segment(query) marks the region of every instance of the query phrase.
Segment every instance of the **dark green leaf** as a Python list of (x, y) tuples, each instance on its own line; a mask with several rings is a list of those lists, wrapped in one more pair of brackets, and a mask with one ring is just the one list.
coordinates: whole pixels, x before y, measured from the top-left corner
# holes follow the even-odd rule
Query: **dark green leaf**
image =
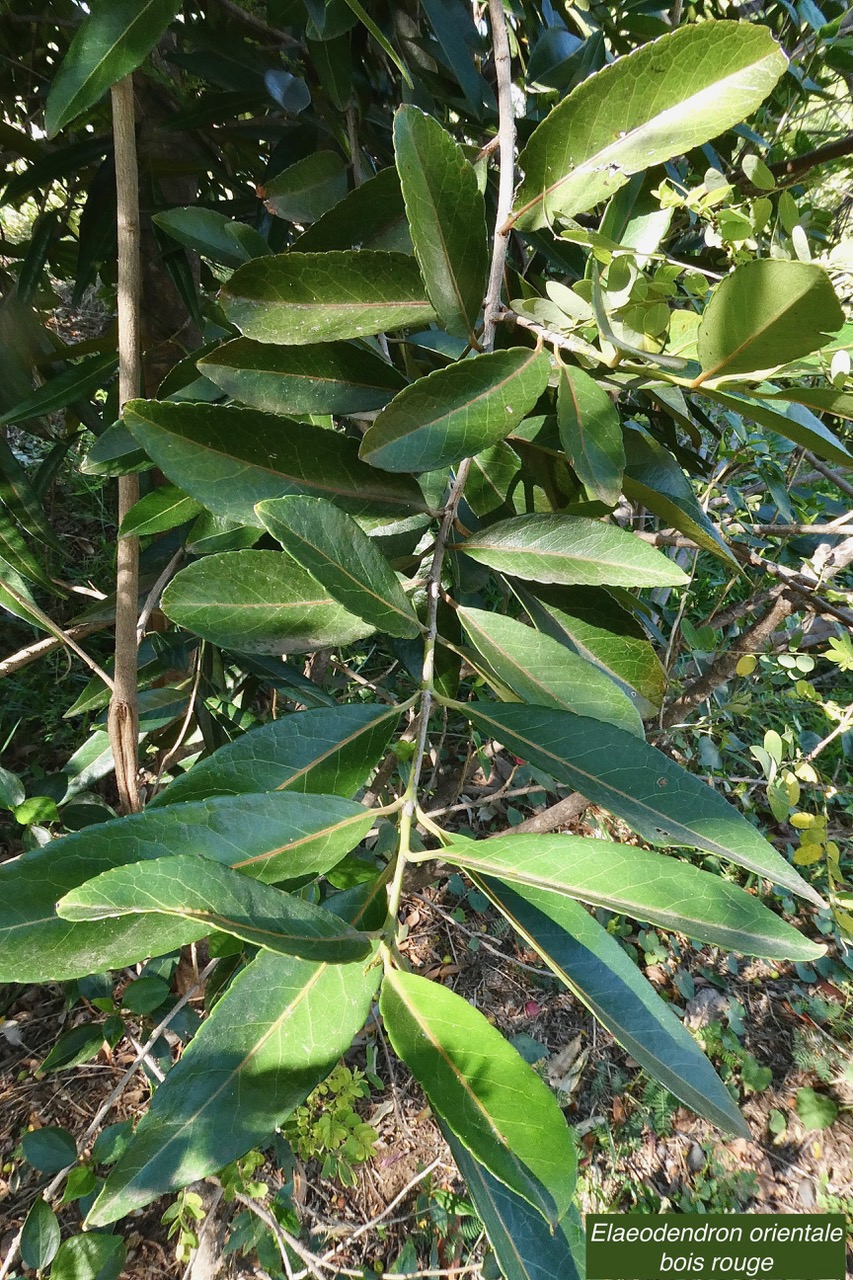
[(119, 1280), (123, 1270), (126, 1254), (126, 1245), (121, 1237), (98, 1232), (89, 1232), (66, 1239), (60, 1246), (51, 1269), (50, 1280)]
[(625, 530), (588, 518), (554, 514), (535, 514), (515, 517), (498, 523), (473, 535), (454, 548), (495, 570), (537, 582), (565, 584), (644, 586), (683, 585), (687, 575), (672, 561)]
[(596, 666), (574, 653), (549, 635), (536, 631), (516, 620), (494, 612), (459, 607), (458, 613), (470, 641), (501, 681), (523, 701), (532, 704), (556, 707), (617, 725), (635, 736), (643, 737), (642, 721), (634, 705), (622, 689)]
[(28, 1163), (41, 1172), (53, 1174), (77, 1162), (77, 1147), (73, 1135), (63, 1128), (55, 1126), (45, 1126), (27, 1132), (22, 1136), (21, 1145), (24, 1157)]
[(603, 928), (589, 912), (572, 899), (529, 886), (510, 888), (506, 883), (476, 878), (529, 945), (539, 953), (556, 975), (578, 997), (637, 1062), (686, 1105), (727, 1131), (746, 1135), (745, 1123), (720, 1078), (680, 1020), (643, 976), (618, 941)]
[(465, 502), (477, 516), (485, 517), (499, 510), (507, 502), (521, 465), (519, 457), (507, 443), (500, 442), (472, 457), (464, 495)]
[(412, 249), (398, 173), (393, 166), (389, 166), (352, 191), (338, 204), (326, 213), (297, 240), (296, 247), (300, 252), (310, 253), (352, 249), (380, 250), (408, 254)]
[(92, 1146), (91, 1157), (94, 1164), (113, 1165), (126, 1148), (133, 1132), (133, 1120), (125, 1120), (108, 1126), (99, 1133)]
[(95, 1058), (104, 1044), (105, 1034), (103, 1023), (88, 1023), (71, 1029), (61, 1035), (41, 1064), (40, 1070), (45, 1073), (58, 1070), (64, 1070)]
[(562, 444), (577, 475), (589, 494), (609, 506), (615, 506), (621, 492), (625, 455), (618, 411), (606, 391), (585, 372), (577, 367), (563, 366), (560, 371), (557, 401), (558, 423)]
[(128, 427), (169, 479), (218, 516), (261, 527), (254, 505), (265, 499), (305, 493), (330, 499), (353, 515), (397, 515), (426, 509), (423, 497), (414, 479), (385, 476), (359, 460), (357, 442), (335, 431), (236, 407), (132, 401), (124, 408)]
[(431, 302), (445, 331), (460, 338), (471, 338), (482, 306), (488, 268), (487, 237), (484, 202), (475, 173), (461, 149), (437, 121), (414, 106), (400, 106), (394, 120), (395, 157), (415, 251)]
[(534, 707), (470, 703), (463, 709), (473, 722), (517, 754), (625, 820), (653, 845), (680, 845), (705, 850), (751, 870), (817, 905), (822, 899), (748, 821), (714, 791), (653, 747), (614, 727), (566, 712)]
[(347, 181), (345, 165), (338, 155), (330, 151), (319, 151), (298, 161), (265, 183), (263, 194), (266, 207), (277, 216), (288, 221), (303, 224), (315, 222), (333, 206), (339, 203), (347, 194)]
[(697, 381), (748, 374), (756, 377), (821, 348), (843, 324), (844, 316), (837, 296), (825, 269), (811, 263), (767, 258), (751, 261), (739, 266), (716, 287), (703, 313), (698, 333), (698, 351), (703, 373)]
[(762, 398), (766, 401), (793, 401), (819, 413), (825, 413), (853, 421), (853, 393), (847, 392), (830, 387), (816, 387), (801, 385), (796, 385), (785, 389), (766, 394), (762, 393)]
[(122, 422), (116, 422), (109, 427), (95, 442), (86, 455), (81, 468), (84, 474), (108, 476), (117, 476), (151, 469), (154, 465), (149, 459)]
[(163, 485), (148, 493), (134, 505), (124, 518), (120, 530), (120, 536), (146, 536), (175, 528), (191, 520), (203, 510), (202, 506), (173, 485)]
[(390, 329), (428, 324), (435, 318), (414, 259), (395, 253), (363, 250), (306, 254), (297, 252), (255, 260), (238, 269), (221, 291), (222, 305), (227, 316), (246, 336), (266, 343), (301, 344), (374, 335)]
[(0, 574), (4, 564), (23, 577), (55, 593), (55, 588), (45, 569), (29, 547), (16, 525), (9, 516), (7, 509), (0, 505)]
[(710, 391), (703, 387), (701, 391), (706, 397), (728, 410), (769, 429), (831, 461), (847, 465), (853, 464), (853, 457), (846, 447), (809, 408), (793, 399), (788, 401), (763, 396), (759, 400), (753, 395), (747, 396), (731, 392)]
[(346, 343), (310, 344), (296, 347), (254, 342), (243, 338), (230, 342), (198, 362), (198, 369), (231, 397), (253, 407), (280, 415), (327, 414), (350, 414), (380, 409), (406, 386), (406, 379), (391, 365), (364, 347)]
[(302, 653), (331, 646), (345, 646), (369, 634), (374, 628), (344, 609), (335, 598), (290, 557), (280, 552), (248, 550), (207, 556), (179, 572), (164, 591), (160, 607), (169, 619), (218, 645), (241, 652), (273, 654)]
[(301, 805), (307, 816), (316, 805), (334, 810), (336, 802), (323, 793), (350, 798), (354, 794), (384, 753), (400, 717), (399, 708), (353, 704), (316, 711), (295, 712), (251, 731), (195, 765), (189, 773), (179, 777), (152, 801), (148, 810), (177, 801), (198, 800), (218, 794), (233, 795), (261, 791), (288, 790), (295, 793), (322, 794), (321, 802), (306, 800)]
[(323, 908), (198, 855), (174, 854), (164, 858), (121, 866), (105, 872), (65, 895), (56, 906), (61, 919), (83, 922), (157, 912), (189, 919), (280, 954), (339, 963), (363, 958), (369, 951), (369, 940)]
[(6, 441), (0, 436), (0, 505), (4, 504), (26, 532), (49, 546), (59, 549), (59, 544), (46, 518), (42, 504), (25, 470)]
[(93, 106), (113, 84), (136, 69), (152, 49), (181, 8), (180, 0), (96, 0), (73, 40), (50, 88), (45, 109), (45, 130), (52, 137), (83, 112)]
[(723, 21), (687, 25), (637, 49), (581, 82), (538, 126), (518, 160), (525, 177), (517, 195), (513, 220), (520, 229), (531, 230), (551, 225), (557, 216), (567, 217), (592, 208), (623, 186), (631, 175), (675, 157), (711, 139), (745, 118), (766, 98), (786, 69), (787, 59), (767, 28), (760, 25)]
[(35, 1270), (41, 1270), (48, 1266), (55, 1256), (60, 1244), (61, 1233), (57, 1217), (45, 1200), (39, 1196), (34, 1203), (25, 1221), (20, 1242), (21, 1259), (25, 1266)]
[(229, 267), (235, 268), (254, 258), (269, 254), (269, 247), (262, 235), (246, 224), (237, 222), (214, 210), (198, 206), (191, 206), (159, 212), (153, 215), (153, 221), (174, 240), (208, 258)]
[(380, 414), (361, 442), (360, 457), (375, 466), (395, 472), (423, 472), (437, 469), (477, 453), (504, 438), (530, 411), (547, 385), (550, 372), (549, 359), (539, 351), (517, 348), (476, 356), (431, 373), (400, 392)]
[(309, 497), (288, 497), (258, 504), (256, 510), (268, 530), (297, 562), (328, 590), (331, 595), (350, 612), (377, 629), (393, 635), (414, 638), (420, 634), (420, 627), (413, 607), (382, 553), (350, 516), (323, 500)]
[(479, 1162), (555, 1225), (570, 1206), (576, 1175), (576, 1153), (569, 1130), (551, 1091), (484, 1015), (448, 988), (413, 974), (388, 969), (382, 985), (380, 1008), (390, 1042), (423, 1088), (432, 1107)]
[(66, 408), (77, 400), (88, 399), (94, 391), (103, 385), (116, 369), (117, 359), (114, 353), (87, 357), (51, 378), (30, 396), (0, 416), (0, 425), (20, 422), (50, 414)]

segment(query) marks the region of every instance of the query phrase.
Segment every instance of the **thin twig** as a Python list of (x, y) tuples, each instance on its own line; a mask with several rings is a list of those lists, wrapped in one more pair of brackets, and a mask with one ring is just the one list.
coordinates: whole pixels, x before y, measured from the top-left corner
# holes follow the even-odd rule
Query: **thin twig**
[(570, 351), (583, 356), (600, 364), (605, 361), (601, 351), (582, 339), (555, 331), (505, 306), (499, 309), (495, 316), (496, 322), (512, 323), (531, 332), (554, 349)]
[(512, 72), (504, 0), (489, 0), (489, 11), (497, 86), (498, 108), (499, 185), (493, 250), (488, 284), (484, 304), (484, 326), (482, 344), (484, 351), (493, 350), (497, 318), (500, 310), (503, 279), (509, 241), (509, 229), (505, 226), (511, 212), (514, 187), (515, 159), (515, 126), (512, 99)]
[(325, 1263), (331, 1261), (340, 1250), (351, 1245), (354, 1241), (373, 1229), (385, 1219), (409, 1196), (416, 1186), (427, 1178), (440, 1165), (445, 1164), (441, 1157), (436, 1157), (430, 1164), (413, 1178), (409, 1182), (380, 1213), (357, 1229), (325, 1254), (321, 1260)]
[(286, 1249), (290, 1248), (305, 1265), (308, 1271), (296, 1274), (310, 1274), (317, 1280), (325, 1280), (320, 1269), (323, 1265), (322, 1260), (312, 1253), (287, 1231), (281, 1225), (260, 1203), (241, 1193), (237, 1193), (235, 1199), (264, 1222), (273, 1233), (288, 1274), (296, 1280), (296, 1277), (289, 1266)]
[(220, 7), (246, 26), (250, 27), (266, 39), (293, 49), (303, 49), (302, 42), (295, 37), (269, 24), (262, 19), (230, 0), (219, 0)]
[(141, 644), (149, 620), (154, 610), (158, 605), (163, 591), (169, 582), (185, 554), (183, 548), (179, 548), (172, 557), (155, 582), (144, 603), (137, 622), (137, 647)]
[[(0, 585), (13, 601), (39, 621), (53, 636), (57, 646), (64, 645), (71, 649), (104, 683), (108, 689), (114, 689), (114, 681), (100, 666), (100, 665), (77, 644), (72, 633), (64, 630), (34, 603), (23, 596), (4, 578), (0, 577)], [(21, 653), (7, 660), (7, 664), (21, 657)], [(8, 674), (8, 670), (0, 670), (0, 674)], [(31, 651), (23, 650), (24, 655)], [(20, 666), (27, 665), (24, 661)], [(42, 656), (40, 651), (36, 656)], [(42, 640), (41, 645), (47, 644)]]

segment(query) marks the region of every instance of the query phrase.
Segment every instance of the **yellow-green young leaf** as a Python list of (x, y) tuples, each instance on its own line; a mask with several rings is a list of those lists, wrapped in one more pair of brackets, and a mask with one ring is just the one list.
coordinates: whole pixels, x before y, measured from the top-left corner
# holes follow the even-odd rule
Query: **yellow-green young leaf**
[(73, 925), (56, 917), (54, 904), (67, 893), (113, 867), (185, 853), (199, 855), (266, 882), (295, 879), (329, 870), (362, 840), (371, 826), (372, 816), (363, 806), (336, 796), (314, 796), (275, 792), (221, 797), (181, 804), (179, 811), (150, 808), (145, 813), (91, 827), (29, 853), (25, 865), (20, 859), (0, 866), (0, 981), (60, 981), (111, 968), (118, 968), (200, 939), (210, 928), (164, 916), (136, 917)]
[(512, 221), (522, 230), (534, 230), (595, 206), (623, 186), (631, 175), (657, 165), (714, 138), (746, 117), (766, 98), (786, 69), (787, 59), (766, 27), (730, 21), (711, 22), (683, 27), (641, 47), (586, 79), (540, 123), (518, 160), (524, 177), (516, 198)]
[(402, 254), (363, 250), (311, 254), (295, 253), (255, 259), (238, 269), (220, 292), (224, 312), (245, 336), (264, 342), (298, 344), (366, 336), (413, 325), (426, 326), (436, 318), (414, 260)]
[[(381, 970), (364, 959), (344, 966), (318, 963), (263, 951), (238, 975), (158, 1089), (131, 1142), (111, 1172), (87, 1220), (90, 1226), (103, 1226), (192, 1181), (204, 1177), (256, 1146), (264, 1146), (279, 1123), (299, 1106), (348, 1049), (368, 1014)], [(375, 906), (373, 889), (337, 896), (335, 909), (354, 926), (378, 927), (368, 914)]]
[(66, 895), (57, 902), (57, 915), (72, 922), (101, 920), (156, 913), (180, 917), (204, 925), (208, 931), (219, 930), (277, 953), (340, 964), (366, 956), (370, 949), (370, 940), (324, 908), (197, 855), (175, 854), (162, 858), (123, 866), (104, 872)]
[(171, 620), (217, 645), (240, 652), (271, 654), (303, 653), (331, 646), (345, 646), (370, 634), (375, 629), (343, 608), (334, 597), (289, 556), (279, 552), (247, 550), (207, 556), (179, 572), (163, 593), (162, 610)]
[(474, 170), (459, 146), (436, 120), (410, 104), (399, 108), (394, 118), (394, 139), (395, 157), (415, 252), (428, 293), (441, 325), (452, 335), (462, 338), (472, 337), (485, 292), (488, 263), (485, 205)]
[(842, 442), (810, 409), (793, 397), (786, 400), (762, 394), (761, 399), (732, 392), (712, 391), (700, 386), (701, 394), (728, 410), (769, 429), (809, 449), (827, 460), (847, 465), (853, 463), (853, 456)]
[(746, 1136), (747, 1128), (726, 1087), (683, 1024), (642, 975), (618, 941), (608, 933), (588, 911), (573, 899), (531, 886), (507, 883), (475, 874), (475, 880), (530, 946), (535, 949), (559, 978), (646, 1071), (692, 1109), (726, 1131)]
[(452, 843), (441, 850), (443, 859), (481, 874), (587, 902), (732, 951), (776, 959), (815, 960), (826, 949), (810, 941), (739, 886), (678, 859), (627, 845), (563, 835), (508, 835), (495, 839)]
[(815, 264), (766, 258), (754, 260), (738, 267), (716, 287), (703, 313), (698, 334), (698, 352), (702, 370), (698, 383), (713, 378), (731, 377), (748, 374), (755, 378), (823, 347), (845, 321), (837, 295), (825, 270)]
[[(177, 801), (199, 800), (216, 795), (230, 795), (281, 790), (313, 795), (351, 797), (383, 755), (401, 715), (398, 708), (378, 705), (345, 704), (317, 710), (292, 713), (250, 731), (197, 763), (189, 772), (178, 777), (148, 805), (148, 810)], [(313, 802), (307, 802), (308, 813)]]
[(622, 689), (597, 667), (547, 635), (533, 629), (514, 619), (488, 611), (459, 607), (458, 613), (469, 639), (497, 677), (525, 702), (538, 705), (551, 706), (617, 725), (637, 737), (643, 737), (642, 721), (634, 705)]
[(538, 630), (551, 636), (601, 669), (628, 694), (643, 720), (660, 710), (667, 676), (644, 631), (634, 616), (621, 607), (607, 591), (587, 588), (536, 585), (534, 590), (514, 580), (509, 584)]
[(476, 454), (506, 437), (533, 407), (547, 385), (551, 366), (543, 352), (520, 348), (478, 355), (427, 375), (405, 389), (380, 413), (361, 442), (360, 457), (374, 466), (393, 472), (423, 472), (454, 464), (465, 457)]
[(136, 69), (150, 52), (181, 8), (180, 0), (93, 0), (90, 11), (74, 38), (49, 90), (45, 111), (45, 128), (49, 136), (54, 136), (79, 115), (98, 102), (110, 86)]
[(257, 511), (265, 526), (291, 556), (345, 608), (377, 629), (396, 636), (414, 638), (420, 634), (420, 626), (413, 607), (382, 553), (351, 517), (323, 500), (309, 497), (288, 497), (258, 504)]
[(576, 1154), (572, 1138), (553, 1094), (518, 1053), (476, 1008), (447, 988), (416, 975), (387, 970), (382, 987), (380, 1008), (391, 1044), (423, 1088), (431, 1106), (475, 1158), (497, 1178), (533, 1206), (551, 1223), (555, 1225), (571, 1205), (576, 1173)]
[(406, 385), (406, 379), (393, 367), (365, 347), (346, 343), (309, 344), (305, 346), (279, 346), (240, 338), (226, 344), (198, 362), (199, 371), (234, 399), (252, 407), (281, 415), (326, 414), (348, 414), (378, 410)]
[(427, 509), (421, 492), (413, 478), (384, 476), (358, 459), (358, 444), (341, 433), (251, 410), (232, 407), (131, 400), (124, 408), (125, 421), (132, 433), (170, 480), (219, 517), (262, 528), (254, 506), (264, 499), (307, 493), (327, 498), (354, 515), (406, 514)]
[(453, 548), (502, 573), (543, 583), (631, 586), (681, 585), (688, 580), (683, 571), (667, 557), (621, 528), (588, 518), (554, 514), (536, 514), (515, 517), (489, 526)]
[(561, 368), (557, 399), (557, 413), (561, 442), (578, 477), (590, 495), (613, 507), (620, 497), (625, 458), (621, 424), (617, 410), (606, 391), (581, 369), (567, 366)]
[(615, 727), (560, 711), (535, 707), (478, 703), (465, 704), (464, 712), (478, 726), (515, 753), (622, 818), (653, 845), (680, 845), (709, 851), (754, 872), (818, 905), (823, 901), (744, 817), (718, 794), (656, 749)]

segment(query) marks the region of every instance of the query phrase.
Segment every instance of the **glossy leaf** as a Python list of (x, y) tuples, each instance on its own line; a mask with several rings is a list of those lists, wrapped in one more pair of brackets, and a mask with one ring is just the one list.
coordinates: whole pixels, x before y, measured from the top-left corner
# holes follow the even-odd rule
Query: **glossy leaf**
[[(199, 800), (209, 796), (281, 790), (314, 795), (352, 796), (384, 754), (399, 719), (400, 709), (372, 704), (345, 704), (322, 710), (291, 713), (245, 734), (196, 764), (188, 773), (178, 777), (148, 805), (149, 810), (178, 801)], [(304, 804), (306, 813), (310, 813), (314, 801)]]
[(520, 458), (507, 443), (500, 442), (472, 457), (464, 494), (465, 503), (481, 518), (496, 512), (509, 501), (511, 492), (521, 467)]
[(431, 373), (402, 391), (378, 416), (361, 443), (360, 457), (373, 465), (394, 472), (418, 472), (434, 470), (480, 452), (505, 437), (528, 414), (547, 385), (551, 363), (542, 352), (522, 348), (475, 356)]
[(476, 533), (455, 548), (475, 560), (503, 573), (544, 583), (632, 586), (682, 585), (687, 579), (683, 571), (659, 552), (619, 527), (587, 518), (555, 514), (535, 514), (515, 517), (498, 523)]
[(36, 1169), (43, 1173), (54, 1174), (75, 1163), (77, 1159), (77, 1146), (73, 1135), (67, 1130), (58, 1126), (47, 1125), (25, 1131), (21, 1140), (21, 1148), (25, 1160)]
[(88, 399), (96, 389), (100, 388), (114, 372), (117, 366), (117, 359), (114, 353), (87, 357), (51, 378), (24, 400), (0, 416), (0, 426), (24, 421), (57, 412), (82, 399)]
[(700, 505), (689, 481), (673, 456), (648, 433), (632, 426), (625, 434), (626, 462), (623, 489), (630, 502), (646, 507), (660, 517), (666, 525), (674, 527), (693, 540), (696, 544), (736, 567), (737, 563), (717, 529)]
[(347, 195), (346, 169), (340, 157), (332, 151), (318, 151), (294, 163), (264, 184), (263, 196), (267, 208), (279, 218), (302, 224), (314, 222)]
[(222, 290), (221, 299), (225, 314), (245, 336), (264, 342), (301, 344), (374, 335), (390, 329), (429, 324), (435, 316), (414, 260), (401, 254), (364, 250), (306, 254), (296, 252), (254, 260), (237, 270)]
[(525, 177), (516, 196), (513, 220), (518, 229), (533, 230), (594, 207), (623, 186), (631, 175), (675, 157), (710, 140), (741, 121), (760, 105), (786, 70), (787, 59), (766, 27), (727, 21), (685, 26), (644, 45), (583, 81), (538, 126), (518, 160)]
[(587, 902), (735, 952), (777, 959), (815, 960), (825, 949), (810, 941), (739, 886), (678, 859), (625, 844), (565, 835), (509, 835), (494, 839), (453, 843), (441, 849), (443, 859), (481, 874)]
[(765, 877), (813, 903), (820, 903), (820, 897), (744, 817), (718, 794), (659, 751), (616, 728), (566, 712), (540, 708), (480, 703), (465, 704), (465, 713), (477, 725), (531, 764), (548, 771), (554, 778), (577, 788), (581, 793), (623, 819), (653, 845), (681, 845), (711, 852)]
[(681, 1021), (642, 974), (621, 945), (589, 912), (571, 898), (529, 886), (513, 885), (477, 875), (477, 881), (529, 945), (536, 950), (560, 980), (578, 997), (627, 1052), (653, 1077), (689, 1107), (724, 1130), (746, 1136), (748, 1130), (726, 1087)]
[(216, 262), (235, 268), (256, 257), (269, 254), (269, 247), (262, 235), (249, 225), (235, 221), (216, 211), (199, 206), (191, 206), (155, 213), (153, 219), (154, 223), (179, 243)]
[(308, 253), (353, 249), (380, 250), (410, 254), (411, 242), (398, 174), (394, 166), (388, 166), (352, 191), (300, 236), (295, 246), (298, 251)]
[(766, 258), (751, 261), (739, 266), (716, 287), (703, 313), (698, 333), (698, 353), (702, 368), (700, 381), (749, 374), (755, 377), (821, 348), (842, 325), (844, 316), (837, 296), (825, 269), (811, 263)]
[[(130, 1144), (116, 1164), (87, 1221), (97, 1227), (125, 1216), (161, 1195), (207, 1175), (256, 1146), (266, 1145), (275, 1129), (327, 1075), (346, 1051), (367, 1017), (380, 974), (378, 967), (362, 960), (348, 965), (331, 965), (261, 952), (229, 987), (157, 1091)], [(358, 928), (366, 907), (344, 916)]]
[(51, 138), (83, 112), (93, 106), (113, 84), (136, 69), (150, 52), (181, 8), (180, 0), (96, 0), (73, 40), (49, 90), (45, 111), (45, 129)]
[(254, 505), (264, 499), (307, 493), (330, 499), (352, 514), (398, 514), (423, 510), (426, 503), (414, 479), (385, 476), (359, 460), (356, 442), (337, 432), (246, 409), (232, 407), (133, 401), (125, 407), (125, 420), (132, 433), (170, 480), (215, 514), (248, 525), (262, 526)]
[(351, 517), (323, 500), (307, 497), (288, 497), (258, 504), (257, 512), (270, 532), (291, 556), (347, 610), (377, 629), (393, 635), (413, 638), (420, 635), (420, 627), (413, 607), (384, 556)]
[(122, 918), (128, 915), (159, 913), (178, 917), (233, 935), (249, 943), (277, 953), (340, 964), (366, 956), (370, 948), (367, 938), (321, 907), (203, 857), (186, 854), (172, 854), (166, 857), (110, 869), (65, 895), (56, 905), (60, 918), (76, 922)]
[(391, 365), (363, 347), (344, 343), (311, 344), (296, 347), (280, 346), (241, 338), (226, 344), (198, 362), (199, 370), (232, 398), (259, 409), (281, 415), (326, 414), (350, 414), (380, 409), (406, 386), (406, 379)]
[(589, 494), (610, 507), (616, 505), (621, 492), (625, 457), (620, 418), (617, 409), (607, 392), (592, 378), (580, 368), (565, 366), (560, 371), (557, 400), (557, 414), (561, 441), (575, 472)]
[(666, 675), (652, 646), (639, 623), (605, 591), (585, 588), (536, 586), (534, 592), (514, 579), (510, 584), (536, 627), (596, 665), (626, 691), (644, 720), (660, 709), (666, 684)]
[(56, 917), (54, 903), (70, 891), (112, 867), (162, 858), (166, 854), (193, 853), (268, 882), (318, 874), (332, 867), (363, 839), (372, 824), (372, 814), (361, 806), (334, 796), (313, 797), (274, 793), (222, 797), (182, 804), (180, 810), (151, 808), (146, 813), (91, 827), (28, 853), (26, 859), (7, 862), (0, 871), (0, 981), (63, 980), (130, 964), (174, 949), (204, 936), (207, 928), (165, 916), (71, 924)]
[(387, 970), (382, 986), (380, 1009), (391, 1044), (423, 1088), (429, 1102), (467, 1149), (496, 1177), (537, 1209), (549, 1223), (556, 1224), (570, 1205), (575, 1182), (576, 1154), (573, 1141), (553, 1094), (485, 1016), (448, 988), (413, 974)]
[(553, 1231), (530, 1204), (493, 1176), (485, 1166), (478, 1162), (445, 1124), (439, 1125), (483, 1224), (505, 1280), (584, 1280), (583, 1255), (583, 1235), (571, 1209)]
[(120, 531), (121, 536), (146, 536), (175, 528), (195, 518), (203, 509), (201, 505), (174, 486), (166, 484), (151, 491), (132, 507), (123, 520)]
[(711, 391), (701, 388), (704, 395), (727, 410), (767, 428), (833, 462), (849, 465), (853, 462), (853, 456), (842, 442), (809, 408), (793, 399), (785, 401), (779, 398), (747, 396), (731, 392)]
[(175, 623), (218, 645), (241, 652), (274, 654), (303, 653), (331, 646), (345, 646), (371, 633), (373, 628), (346, 610), (292, 558), (279, 552), (248, 550), (207, 556), (184, 569), (174, 577), (162, 595), (161, 610)]
[(642, 721), (634, 705), (625, 693), (599, 669), (546, 634), (536, 631), (513, 618), (483, 610), (459, 607), (458, 613), (469, 639), (497, 676), (524, 702), (537, 705), (551, 706), (617, 725), (635, 736), (643, 737)]
[(35, 1201), (25, 1221), (20, 1242), (21, 1259), (25, 1266), (38, 1271), (48, 1266), (55, 1256), (60, 1245), (61, 1233), (58, 1218), (44, 1199), (40, 1195)]
[(410, 104), (399, 108), (394, 119), (394, 144), (396, 165), (400, 178), (412, 240), (430, 300), (444, 329), (460, 338), (472, 337), (485, 292), (488, 264), (485, 206), (475, 172), (459, 146), (436, 120)]

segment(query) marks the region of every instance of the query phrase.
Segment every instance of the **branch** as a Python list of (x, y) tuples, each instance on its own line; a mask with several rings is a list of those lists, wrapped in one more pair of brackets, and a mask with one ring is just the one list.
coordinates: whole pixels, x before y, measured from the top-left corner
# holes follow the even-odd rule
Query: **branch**
[[(118, 254), (119, 407), (140, 394), (142, 386), (140, 320), (141, 278), (139, 188), (135, 122), (135, 107), (132, 75), (112, 86), (113, 125), (116, 174)], [(137, 538), (119, 537), (117, 549), (116, 591), (115, 686), (109, 709), (108, 727), (115, 768), (120, 810), (126, 813), (141, 809), (137, 786), (138, 756), (137, 624), (139, 543)], [(118, 528), (139, 498), (138, 475), (126, 475), (118, 478)]]
[(501, 307), (494, 316), (495, 321), (515, 324), (534, 334), (544, 342), (557, 349), (566, 350), (579, 354), (600, 364), (604, 362), (602, 354), (598, 349), (581, 339), (551, 330), (535, 321), (518, 313), (507, 307)]
[(770, 165), (769, 169), (775, 178), (783, 180), (783, 185), (791, 185), (812, 169), (840, 158), (853, 154), (853, 134), (849, 134), (844, 137), (800, 155)]
[(262, 19), (230, 0), (219, 0), (219, 6), (237, 20), (249, 27), (268, 40), (286, 47), (301, 50), (305, 49), (303, 43), (295, 37), (281, 30), (270, 25)]
[(499, 186), (494, 240), (490, 273), (484, 304), (484, 327), (482, 343), (484, 351), (490, 351), (494, 348), (495, 328), (500, 312), (500, 303), (510, 230), (506, 225), (511, 212), (514, 187), (515, 128), (511, 92), (511, 64), (509, 44), (503, 0), (489, 0), (489, 6), (498, 94), (499, 125), (498, 130), (499, 165)]

